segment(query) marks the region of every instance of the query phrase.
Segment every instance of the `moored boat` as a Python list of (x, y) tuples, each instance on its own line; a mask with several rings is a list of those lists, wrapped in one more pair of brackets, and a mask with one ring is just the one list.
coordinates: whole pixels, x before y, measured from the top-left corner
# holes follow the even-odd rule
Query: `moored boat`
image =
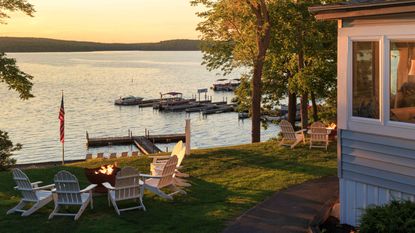
[(130, 105), (137, 105), (141, 103), (143, 99), (144, 98), (133, 96), (129, 96), (125, 97), (121, 97), (113, 102), (115, 103), (113, 104), (117, 105), (121, 105), (125, 106)]

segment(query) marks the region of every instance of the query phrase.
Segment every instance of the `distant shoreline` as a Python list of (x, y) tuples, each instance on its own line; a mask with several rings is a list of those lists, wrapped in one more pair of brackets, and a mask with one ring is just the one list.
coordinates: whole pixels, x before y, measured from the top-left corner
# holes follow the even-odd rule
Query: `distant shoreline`
[(200, 40), (179, 39), (175, 40), (170, 40), (151, 43), (106, 43), (82, 41), (61, 40), (44, 38), (18, 37), (0, 37), (0, 52), (13, 53), (25, 53), (58, 52), (89, 52), (112, 51), (200, 51)]

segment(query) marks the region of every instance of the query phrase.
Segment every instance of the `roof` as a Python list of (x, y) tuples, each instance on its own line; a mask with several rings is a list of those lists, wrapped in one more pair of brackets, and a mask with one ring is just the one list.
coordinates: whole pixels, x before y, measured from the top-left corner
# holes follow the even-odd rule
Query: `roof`
[(415, 0), (350, 0), (350, 1), (331, 4), (322, 5), (310, 7), (309, 11), (314, 14), (317, 19), (335, 19), (352, 18), (368, 16), (387, 15), (396, 14), (411, 13), (415, 13)]

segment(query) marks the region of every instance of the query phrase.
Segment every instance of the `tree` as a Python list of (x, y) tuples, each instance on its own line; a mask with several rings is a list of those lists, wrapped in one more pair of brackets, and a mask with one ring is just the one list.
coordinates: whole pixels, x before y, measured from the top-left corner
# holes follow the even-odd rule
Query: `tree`
[(203, 59), (209, 70), (220, 69), (227, 75), (234, 68), (243, 66), (251, 68), (252, 73), (251, 84), (251, 96), (252, 102), (251, 106), (252, 122), (252, 142), (259, 142), (261, 126), (260, 124), (262, 89), (262, 78), (263, 68), (267, 52), (271, 37), (270, 33), (271, 29), (271, 25), (268, 7), (271, 4), (265, 0), (242, 0), (238, 1), (230, 0), (192, 0), (191, 5), (202, 5), (208, 10), (198, 13), (198, 16), (204, 19), (197, 28), (202, 34), (202, 50), (204, 54)]
[[(25, 100), (33, 97), (31, 90), (33, 85), (31, 81), (32, 76), (21, 71), (16, 64), (15, 59), (9, 58), (2, 52), (0, 52), (0, 83), (5, 83), (9, 89), (17, 91), (21, 99)], [(0, 170), (7, 169), (11, 165), (15, 163), (15, 159), (10, 158), (15, 150), (20, 150), (22, 146), (21, 144), (14, 145), (6, 132), (0, 130)], [(4, 24), (6, 18), (9, 18), (8, 12), (20, 11), (30, 16), (33, 16), (34, 10), (33, 6), (25, 0), (4, 0), (0, 2), (0, 23)]]
[[(313, 5), (320, 4), (322, 1), (304, 1), (276, 0), (269, 9), (270, 18), (272, 26), (271, 31), (271, 40), (264, 66), (264, 70), (263, 81), (264, 85), (263, 92), (263, 106), (267, 108), (272, 109), (280, 105), (280, 100), (284, 98), (288, 97), (288, 118), (291, 124), (295, 125), (297, 96), (301, 96), (302, 108), (302, 127), (307, 127), (308, 117), (307, 105), (310, 97), (313, 104), (313, 116), (314, 120), (318, 119), (317, 99), (328, 98), (336, 88), (336, 25), (332, 22), (316, 21), (312, 15), (307, 11), (308, 6)], [(237, 94), (245, 92), (238, 91)]]

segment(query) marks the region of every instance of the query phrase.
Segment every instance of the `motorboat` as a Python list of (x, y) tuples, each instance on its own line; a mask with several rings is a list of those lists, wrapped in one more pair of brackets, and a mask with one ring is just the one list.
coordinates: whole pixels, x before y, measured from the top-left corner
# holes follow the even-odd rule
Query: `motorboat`
[(115, 103), (113, 104), (117, 105), (121, 105), (125, 106), (132, 105), (137, 105), (141, 103), (143, 99), (144, 98), (133, 96), (128, 96), (124, 97), (121, 97), (113, 102)]

